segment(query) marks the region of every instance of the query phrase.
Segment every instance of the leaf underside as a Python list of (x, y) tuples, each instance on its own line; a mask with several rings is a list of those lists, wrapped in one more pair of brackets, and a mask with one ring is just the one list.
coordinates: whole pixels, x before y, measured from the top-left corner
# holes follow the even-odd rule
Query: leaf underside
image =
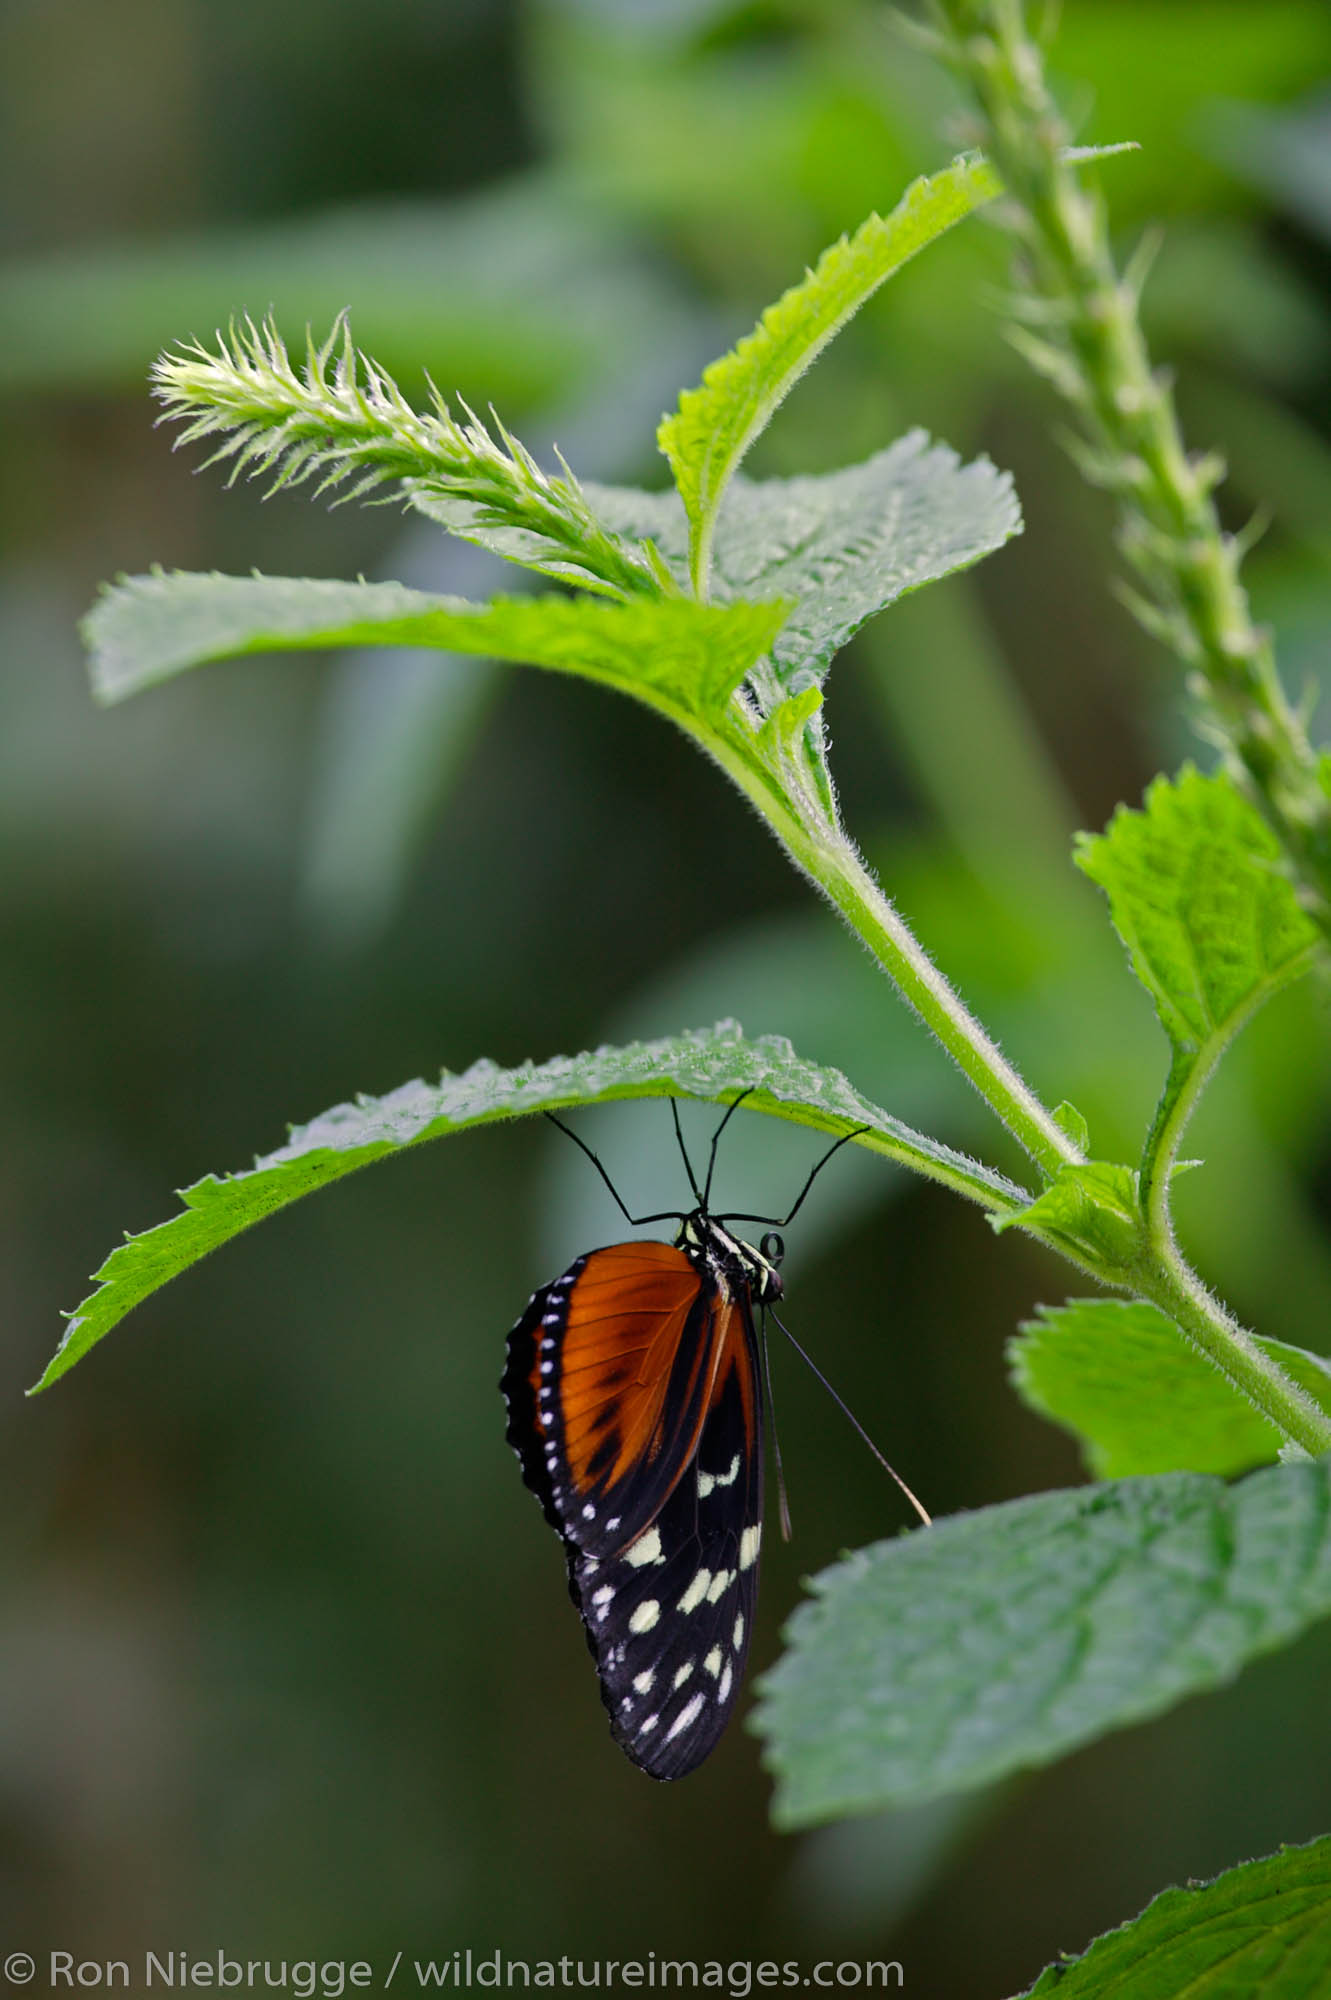
[(158, 572), (125, 580), (107, 591), (84, 620), (94, 689), (100, 700), (111, 703), (196, 665), (253, 652), (355, 645), (427, 647), (513, 660), (597, 679), (680, 712), (717, 713), (754, 663), (768, 651), (790, 606), (784, 603), (704, 605), (681, 599), (614, 602), (561, 596), (502, 598), (480, 605), (395, 584)]
[(813, 1579), (814, 1600), (797, 1611), (787, 1630), (788, 1652), (763, 1683), (755, 1726), (768, 1741), (767, 1760), (778, 1777), (776, 1817), (786, 1828), (918, 1802), (1047, 1763), (1106, 1732), (1157, 1714), (1184, 1697), (1230, 1680), (1247, 1661), (1284, 1643), (1331, 1610), (1331, 1466), (1321, 1462), (1269, 1467), (1235, 1486), (1187, 1473), (1039, 1495), (951, 1519), (859, 1552)]
[[(707, 607), (682, 600), (612, 604), (560, 597), (500, 599), (483, 606), (390, 583), (157, 573), (125, 580), (104, 594), (85, 621), (94, 691), (111, 703), (201, 663), (261, 651), (354, 645), (428, 646), (580, 672), (630, 692), (655, 693), (714, 714), (765, 649), (782, 684), (799, 691), (823, 679), (834, 653), (871, 617), (908, 591), (976, 562), (1021, 529), (1020, 513), (1010, 478), (983, 459), (963, 465), (953, 451), (914, 431), (861, 465), (824, 477), (737, 483), (728, 498), (718, 543), (716, 599)], [(586, 492), (606, 525), (630, 536), (651, 535), (678, 576), (685, 570), (683, 513), (676, 495), (592, 486)]]
[[(1021, 531), (1021, 513), (1011, 478), (983, 458), (964, 464), (951, 448), (914, 429), (862, 463), (825, 475), (753, 481), (737, 476), (727, 492), (716, 527), (712, 579), (713, 601), (774, 597), (796, 602), (772, 649), (772, 662), (782, 683), (796, 691), (824, 678), (833, 656), (869, 618), (923, 584), (970, 566)], [(688, 581), (688, 535), (683, 506), (676, 493), (587, 485), (584, 493), (601, 520), (627, 539), (652, 539), (682, 587)]]
[(727, 1021), (707, 1030), (506, 1069), (485, 1060), (431, 1085), (417, 1079), (386, 1096), (337, 1105), (305, 1126), (294, 1128), (286, 1144), (235, 1176), (208, 1176), (181, 1192), (185, 1211), (117, 1247), (96, 1275), (100, 1286), (70, 1318), (62, 1344), (36, 1387), (43, 1390), (62, 1375), (146, 1296), (251, 1225), (335, 1179), (379, 1159), (456, 1131), (541, 1111), (623, 1098), (681, 1095), (726, 1102), (747, 1091), (750, 1106), (833, 1135), (868, 1127), (859, 1143), (975, 1194), (978, 1179), (1004, 1199), (1023, 1201), (1022, 1192), (939, 1143), (913, 1132), (862, 1096), (838, 1071), (801, 1060), (781, 1036), (746, 1040), (736, 1023)]

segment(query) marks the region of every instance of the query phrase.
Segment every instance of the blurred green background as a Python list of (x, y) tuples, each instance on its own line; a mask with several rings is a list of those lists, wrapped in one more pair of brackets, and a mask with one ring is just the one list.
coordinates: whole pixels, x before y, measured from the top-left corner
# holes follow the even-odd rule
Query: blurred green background
[[(831, 239), (967, 140), (948, 82), (858, 0), (497, 5), (488, 0), (10, 0), (0, 13), (0, 633), (0, 1236), (6, 1497), (0, 1516), (0, 1933), (6, 1950), (391, 1958), (392, 1953), (900, 1959), (910, 1990), (988, 2000), (1177, 1881), (1331, 1827), (1324, 1630), (1215, 1695), (992, 1795), (790, 1839), (771, 1833), (756, 1743), (739, 1727), (687, 1785), (652, 1787), (611, 1746), (559, 1557), (506, 1448), (497, 1385), (505, 1332), (532, 1288), (621, 1226), (589, 1168), (547, 1127), (498, 1128), (337, 1185), (172, 1286), (51, 1395), (22, 1401), (92, 1270), (120, 1235), (166, 1217), (175, 1187), (279, 1144), (286, 1120), (487, 1054), (503, 1062), (736, 1016), (847, 1072), (893, 1111), (1004, 1164), (1000, 1134), (720, 778), (656, 720), (594, 687), (426, 656), (273, 660), (213, 669), (107, 714), (88, 703), (75, 626), (103, 576), (166, 566), (388, 576), (478, 596), (515, 576), (404, 516), (227, 490), (153, 427), (144, 375), (159, 345), (272, 306), (289, 338), (349, 307), (357, 339), (418, 392), (424, 368), (593, 477), (661, 481), (650, 438), (659, 411)], [(1108, 581), (1111, 516), (1058, 449), (1051, 402), (1006, 349), (996, 308), (1010, 246), (989, 220), (955, 234), (889, 285), (780, 414), (751, 469), (785, 473), (861, 458), (915, 424), (1015, 472), (1028, 531), (998, 558), (887, 613), (834, 671), (829, 712), (847, 817), (926, 942), (1048, 1100), (1074, 1099), (1102, 1152), (1136, 1147), (1165, 1051), (1068, 842), (1192, 753), (1179, 674), (1119, 610)], [(1165, 227), (1146, 307), (1157, 356), (1175, 367), (1191, 441), (1229, 454), (1231, 524), (1270, 509), (1250, 581), (1295, 687), (1329, 672), (1331, 17), (1322, 0), (1068, 0), (1054, 62), (1082, 138), (1142, 142), (1103, 175), (1125, 251), (1145, 225)], [(1078, 1479), (1072, 1443), (1027, 1415), (1005, 1386), (1003, 1341), (1034, 1302), (1065, 1296), (1066, 1273), (947, 1197), (841, 1155), (792, 1232), (788, 1295), (795, 1328), (936, 1513)], [(1268, 1334), (1331, 1348), (1327, 994), (1310, 985), (1277, 1001), (1233, 1057), (1199, 1118), (1181, 1221), (1204, 1274)], [(803, 1573), (905, 1523), (900, 1502), (815, 1384), (775, 1357), (796, 1542), (770, 1540), (754, 1663), (770, 1662)], [(630, 1204), (677, 1203), (681, 1181), (661, 1104), (583, 1118)], [(813, 1156), (807, 1138), (740, 1117), (723, 1152), (720, 1201), (746, 1210), (790, 1200)]]

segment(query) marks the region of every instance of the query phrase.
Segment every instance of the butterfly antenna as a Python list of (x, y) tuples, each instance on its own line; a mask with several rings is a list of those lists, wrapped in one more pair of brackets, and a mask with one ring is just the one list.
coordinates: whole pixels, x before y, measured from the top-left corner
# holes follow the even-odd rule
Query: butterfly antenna
[(777, 1475), (780, 1527), (783, 1541), (788, 1542), (793, 1538), (775, 1408), (775, 1402), (766, 1325), (766, 1309), (760, 1315), (760, 1339), (764, 1374), (765, 1378)]
[(597, 1155), (580, 1137), (552, 1113), (547, 1110), (543, 1115), (578, 1147), (589, 1159), (604, 1182), (622, 1214), (630, 1225), (636, 1227), (662, 1221), (683, 1221), (682, 1212), (670, 1211), (638, 1218), (631, 1215)]
[(705, 1209), (706, 1205), (706, 1196), (699, 1191), (698, 1185), (684, 1141), (678, 1107), (678, 1100), (672, 1096), (670, 1100), (671, 1111), (677, 1140), (691, 1188), (698, 1206)]
[(705, 1211), (708, 1205), (719, 1140), (731, 1117), (748, 1096), (752, 1094), (756, 1086), (750, 1086), (738, 1095), (727, 1108), (712, 1137), (706, 1181), (701, 1199), (701, 1204)]
[(773, 1311), (772, 1317), (795, 1349), (856, 1430), (873, 1455), (890, 1476), (917, 1513), (924, 1525), (932, 1525), (931, 1517), (908, 1486), (883, 1455), (843, 1399), (795, 1337)]
[(834, 1143), (815, 1164), (793, 1206), (783, 1219), (751, 1214), (728, 1215), (723, 1219), (728, 1222), (763, 1222), (779, 1230), (784, 1229), (794, 1218), (803, 1204), (815, 1181), (835, 1154), (842, 1147), (873, 1128), (864, 1124), (845, 1134)]

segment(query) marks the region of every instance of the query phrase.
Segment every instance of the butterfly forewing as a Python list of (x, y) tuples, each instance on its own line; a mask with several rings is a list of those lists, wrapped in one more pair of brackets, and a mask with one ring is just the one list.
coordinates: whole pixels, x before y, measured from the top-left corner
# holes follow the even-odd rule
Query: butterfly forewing
[(509, 1409), (509, 1432), (526, 1480), (564, 1541), (571, 1593), (583, 1617), (614, 1735), (632, 1759), (654, 1777), (680, 1778), (702, 1761), (719, 1738), (737, 1695), (750, 1635), (757, 1579), (762, 1495), (762, 1396), (747, 1287), (726, 1287), (674, 1246), (640, 1241), (590, 1253), (533, 1298), (511, 1335), (504, 1387)]
[[(722, 1326), (710, 1308), (710, 1292), (681, 1249), (645, 1240), (592, 1252), (532, 1300), (512, 1337), (504, 1387), (510, 1403), (510, 1437), (553, 1525), (588, 1554), (605, 1557), (621, 1549), (654, 1520), (696, 1448), (720, 1354)], [(533, 1418), (540, 1442), (541, 1468), (534, 1477), (526, 1462), (534, 1447), (524, 1444)], [(515, 1388), (522, 1416), (513, 1422)]]

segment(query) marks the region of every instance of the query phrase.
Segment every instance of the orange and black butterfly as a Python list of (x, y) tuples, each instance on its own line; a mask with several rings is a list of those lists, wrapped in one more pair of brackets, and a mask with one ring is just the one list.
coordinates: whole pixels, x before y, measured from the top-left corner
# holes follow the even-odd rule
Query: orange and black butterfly
[[(670, 1220), (681, 1224), (675, 1242), (631, 1241), (588, 1252), (533, 1297), (510, 1335), (502, 1386), (508, 1409), (508, 1433), (525, 1479), (565, 1547), (571, 1596), (581, 1614), (613, 1735), (634, 1763), (655, 1779), (680, 1779), (698, 1766), (717, 1743), (737, 1698), (752, 1630), (762, 1532), (764, 1412), (763, 1375), (755, 1318), (782, 1296), (780, 1235), (771, 1230), (756, 1248), (731, 1232), (730, 1224), (774, 1218), (712, 1215), (708, 1204), (718, 1138), (742, 1098), (731, 1104), (713, 1136), (706, 1180), (701, 1191), (690, 1166), (672, 1099), (676, 1130), (696, 1204), (691, 1211), (632, 1218), (595, 1154), (562, 1125), (593, 1162), (631, 1226)], [(794, 1217), (827, 1158), (856, 1133), (848, 1133), (818, 1162), (781, 1228)]]

